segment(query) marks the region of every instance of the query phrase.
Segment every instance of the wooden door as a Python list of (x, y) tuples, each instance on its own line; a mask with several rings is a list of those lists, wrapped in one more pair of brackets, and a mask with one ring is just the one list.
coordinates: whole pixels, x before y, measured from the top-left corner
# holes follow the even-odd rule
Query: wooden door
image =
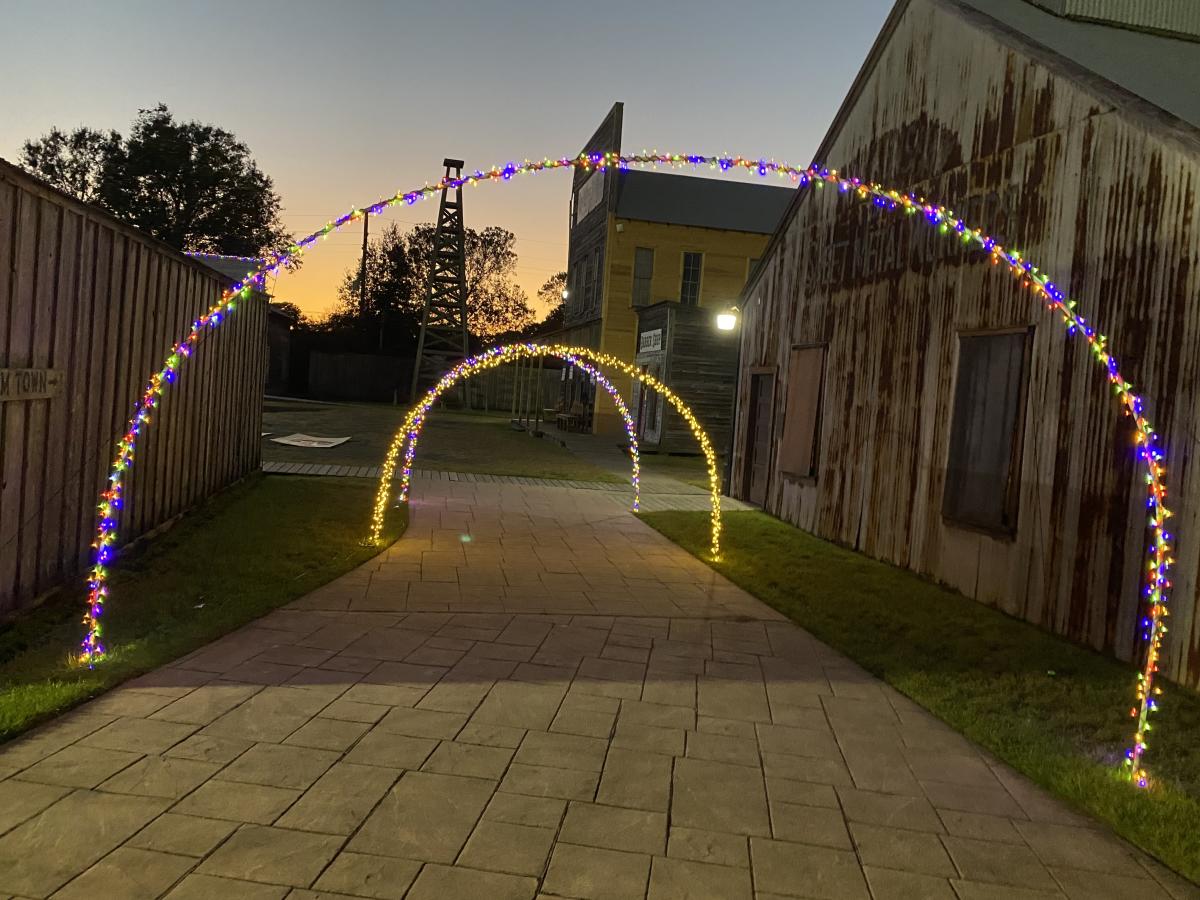
[(751, 375), (746, 467), (747, 499), (754, 504), (760, 506), (765, 505), (770, 472), (773, 398), (774, 388), (774, 373)]

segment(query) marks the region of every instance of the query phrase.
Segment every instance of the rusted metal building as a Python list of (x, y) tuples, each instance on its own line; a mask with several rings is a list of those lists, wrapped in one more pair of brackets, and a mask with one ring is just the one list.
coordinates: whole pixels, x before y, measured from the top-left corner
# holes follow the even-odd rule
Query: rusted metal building
[[(1147, 517), (1131, 432), (1085, 343), (1073, 338), (1010, 277), (914, 218), (885, 213), (832, 191), (799, 191), (742, 295), (743, 327), (731, 492), (811, 532), (939, 580), (983, 602), (1125, 659), (1135, 657)], [(815, 157), (824, 165), (943, 203), (1040, 266), (1103, 328), (1127, 378), (1142, 391), (1165, 446), (1178, 542), (1166, 674), (1192, 686), (1200, 685), (1200, 624), (1196, 617), (1200, 551), (1200, 404), (1200, 42), (1200, 5), (1176, 4), (1176, 19), (1154, 15), (1157, 4), (1072, 0), (898, 0)]]

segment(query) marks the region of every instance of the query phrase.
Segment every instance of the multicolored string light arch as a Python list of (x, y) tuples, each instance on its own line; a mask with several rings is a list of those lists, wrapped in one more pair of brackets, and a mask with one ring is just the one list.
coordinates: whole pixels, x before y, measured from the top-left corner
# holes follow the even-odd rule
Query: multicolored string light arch
[(426, 393), (420, 402), (409, 411), (390, 445), (381, 469), (380, 483), (373, 511), (370, 538), (374, 542), (380, 542), (392, 483), (400, 451), (404, 450), (398, 502), (407, 502), (411, 483), (412, 468), (418, 440), (429, 412), (440, 397), (458, 382), (492, 368), (521, 359), (553, 356), (564, 360), (592, 377), (610, 396), (623, 420), (629, 442), (632, 464), (631, 482), (634, 493), (632, 508), (636, 513), (640, 508), (640, 460), (635, 423), (621, 394), (603, 373), (566, 348), (527, 343), (494, 347), (466, 359), (445, 373)]
[(91, 666), (104, 655), (101, 621), (109, 594), (108, 577), (117, 542), (116, 520), (123, 503), (125, 482), (142, 428), (147, 427), (166, 387), (202, 337), (236, 310), (236, 302), (264, 285), (266, 279), (343, 226), (400, 204), (412, 205), (445, 189), (502, 181), (555, 169), (598, 171), (650, 166), (706, 167), (716, 171), (746, 170), (763, 177), (775, 176), (818, 189), (833, 185), (843, 194), (871, 203), (881, 210), (920, 216), (943, 235), (961, 240), (965, 248), (984, 252), (995, 265), (1004, 265), (1018, 282), (1060, 317), (1069, 334), (1081, 334), (1109, 380), (1125, 414), (1133, 420), (1138, 457), (1144, 465), (1151, 533), (1143, 589), (1146, 610), (1140, 624), (1147, 648), (1131, 713), (1137, 724), (1133, 744), (1126, 754), (1125, 769), (1134, 783), (1144, 787), (1150, 782), (1142, 761), (1151, 727), (1150, 714), (1157, 711), (1161, 689), (1155, 683), (1167, 626), (1172, 537), (1167, 531), (1165, 456), (1153, 427), (1144, 412), (1144, 400), (1123, 377), (1104, 337), (1077, 310), (1077, 305), (1035, 266), (982, 231), (967, 224), (951, 210), (911, 194), (841, 175), (835, 170), (814, 165), (803, 168), (759, 158), (651, 153), (626, 156), (602, 153), (506, 164), (382, 198), (369, 206), (351, 210), (284, 250), (268, 256), (257, 268), (223, 294), (219, 302), (192, 323), (190, 331), (172, 347), (161, 369), (152, 375), (134, 409), (125, 434), (121, 437), (106, 488), (99, 502), (93, 564), (88, 577), (89, 597), (84, 622), (87, 629), (79, 660)]

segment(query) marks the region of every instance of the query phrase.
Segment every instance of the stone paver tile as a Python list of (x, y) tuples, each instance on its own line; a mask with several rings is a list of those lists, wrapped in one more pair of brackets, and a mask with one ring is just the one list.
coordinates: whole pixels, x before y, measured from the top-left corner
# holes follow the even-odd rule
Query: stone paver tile
[(368, 731), (370, 726), (365, 723), (326, 718), (313, 718), (284, 740), (284, 744), (321, 750), (344, 751)]
[(5, 832), (48, 807), (53, 803), (70, 793), (70, 789), (66, 787), (13, 780), (2, 780), (0, 784), (0, 832)]
[(457, 742), (515, 749), (519, 746), (525, 735), (525, 729), (482, 723), (470, 722), (459, 732), (456, 738)]
[(386, 708), (391, 706), (404, 707), (412, 707), (424, 697), (428, 690), (428, 686), (418, 687), (360, 682), (349, 689), (338, 700), (353, 703), (359, 706), (382, 707)]
[(495, 684), (472, 717), (471, 722), (539, 730), (546, 730), (552, 722), (564, 694), (564, 689), (558, 686), (519, 682), (502, 681)]
[(937, 781), (968, 785), (993, 786), (998, 784), (996, 777), (986, 763), (976, 755), (950, 753), (938, 750), (922, 749), (906, 751), (905, 755), (910, 767), (917, 778), (923, 781)]
[(163, 899), (165, 900), (213, 900), (217, 898), (224, 900), (281, 900), (290, 889), (284, 887), (196, 874), (190, 874)]
[(757, 733), (753, 722), (730, 719), (718, 717), (699, 715), (697, 719), (697, 731), (709, 734), (715, 734), (757, 741)]
[(1135, 900), (1150, 897), (1165, 896), (1162, 886), (1148, 876), (1134, 877), (1124, 874), (1105, 873), (1058, 867), (1054, 867), (1051, 871), (1069, 900)]
[(623, 717), (618, 720), (612, 746), (627, 749), (661, 753), (661, 754), (683, 756), (685, 744), (685, 732), (681, 729), (659, 727), (628, 722)]
[(586, 803), (574, 802), (569, 805), (558, 839), (568, 843), (663, 856), (666, 847), (667, 817), (663, 813)]
[(1024, 844), (1024, 840), (1016, 829), (1013, 821), (1007, 818), (989, 815), (949, 810), (940, 810), (939, 816), (945, 827), (946, 832), (955, 836), (987, 841), (1017, 844)]
[(432, 862), (453, 862), (493, 793), (494, 783), (479, 779), (420, 772), (406, 772), (397, 785), (390, 791), (353, 838), (347, 849), (359, 852), (405, 857)]
[(323, 691), (285, 686), (265, 688), (243, 703), (206, 726), (203, 733), (218, 736), (240, 738), (246, 740), (273, 742), (281, 741), (306, 722), (334, 699)]
[[(1066, 900), (1066, 895), (1057, 890), (1044, 890), (1021, 888), (1007, 885), (952, 879), (951, 884), (958, 900)], [(1139, 894), (1139, 899), (1145, 895)]]
[(854, 788), (838, 788), (837, 793), (848, 821), (937, 833), (946, 831), (937, 813), (925, 798), (858, 790)]
[(773, 834), (776, 839), (848, 850), (853, 849), (842, 812), (836, 809), (774, 801), (770, 805)]
[(310, 885), (337, 853), (344, 839), (339, 837), (258, 825), (244, 825), (199, 866), (198, 873), (276, 884), (284, 884), (302, 887)]
[(125, 847), (119, 847), (54, 894), (55, 900), (93, 900), (100, 897), (106, 900), (152, 900), (163, 893), (194, 865), (195, 860), (186, 856)]
[(415, 737), (449, 740), (454, 738), (466, 723), (468, 717), (462, 714), (429, 709), (401, 708), (392, 709), (376, 726), (380, 730)]
[(92, 714), (118, 716), (146, 717), (172, 702), (173, 696), (126, 688), (111, 691), (92, 701), (86, 705), (86, 711)]
[(394, 770), (342, 762), (331, 767), (276, 823), (280, 827), (347, 835), (351, 833), (367, 816), (395, 782), (398, 776)]
[(641, 900), (646, 893), (651, 859), (645, 855), (598, 848), (577, 846), (561, 842), (555, 845), (543, 887), (547, 893), (584, 900)]
[(756, 728), (759, 745), (764, 753), (785, 754), (819, 758), (836, 758), (840, 751), (832, 733), (827, 729), (810, 729), (787, 725), (769, 724), (758, 724)]
[(506, 792), (572, 800), (592, 800), (600, 777), (597, 773), (582, 770), (530, 765), (513, 762), (506, 773), (499, 789)]
[(213, 779), (200, 786), (197, 790), (175, 805), (173, 812), (241, 822), (270, 824), (301, 795), (299, 790), (224, 781)]
[(758, 744), (752, 739), (703, 732), (689, 731), (687, 735), (686, 756), (693, 758), (756, 767), (760, 765)]
[(1043, 863), (1052, 867), (1112, 873), (1142, 877), (1145, 872), (1128, 848), (1116, 838), (1092, 829), (1047, 823), (1018, 821), (1014, 825)]
[(400, 769), (416, 769), (420, 767), (439, 742), (432, 739), (417, 738), (374, 730), (363, 736), (344, 758), (346, 762)]
[(667, 852), (667, 856), (725, 866), (748, 867), (749, 863), (747, 837), (740, 835), (733, 835), (673, 825), (670, 830)]
[(162, 753), (194, 732), (199, 726), (139, 718), (121, 718), (83, 738), (79, 743), (85, 746), (139, 753)]
[(647, 900), (752, 900), (750, 872), (743, 868), (734, 868), (683, 859), (658, 857), (653, 860)]
[(661, 755), (613, 748), (607, 755), (597, 797), (598, 802), (618, 806), (667, 812), (671, 794), (672, 758)]
[(220, 764), (171, 757), (151, 756), (143, 759), (103, 782), (98, 788), (103, 791), (178, 799), (192, 791), (220, 769)]
[(833, 786), (812, 782), (805, 782), (789, 779), (767, 777), (766, 782), (769, 801), (835, 809), (839, 808), (838, 796)]
[(46, 896), (86, 869), (143, 827), (148, 822), (164, 810), (167, 801), (155, 798), (105, 794), (88, 791), (74, 791), (0, 838), (0, 890), (27, 896)]
[(406, 896), (406, 900), (446, 900), (453, 897), (472, 898), (487, 898), (491, 900), (532, 900), (537, 890), (537, 879), (453, 866), (427, 865), (422, 870), (411, 890)]
[(675, 761), (671, 807), (671, 820), (673, 824), (732, 833), (767, 836), (771, 834), (763, 779), (759, 772), (746, 767), (695, 759), (681, 758)]
[(391, 708), (387, 706), (363, 703), (341, 697), (319, 712), (320, 717), (367, 724), (374, 724), (384, 717)]
[(534, 827), (491, 820), (485, 818), (478, 823), (458, 860), (458, 864), (471, 868), (520, 875), (540, 877), (544, 871), (550, 848), (555, 840), (555, 832), (552, 828)]
[(566, 807), (566, 801), (558, 798), (537, 797), (497, 792), (492, 798), (483, 814), (483, 819), (515, 824), (553, 829), (557, 829)]
[(204, 684), (152, 714), (151, 719), (186, 724), (207, 725), (247, 700), (260, 690), (260, 686), (229, 683)]
[(513, 756), (513, 751), (508, 749), (448, 741), (442, 741), (422, 766), (423, 771), (438, 772), (443, 774), (471, 776), (496, 780), (502, 777)]
[(606, 739), (610, 736), (616, 718), (615, 714), (579, 708), (567, 708), (565, 703), (554, 719), (550, 731)]
[(958, 900), (956, 893), (947, 878), (864, 865), (864, 871), (873, 896), (877, 900)]
[(257, 744), (221, 771), (221, 780), (304, 790), (312, 785), (338, 758), (337, 752), (300, 747), (272, 744)]
[(938, 836), (933, 834), (862, 823), (852, 823), (850, 827), (859, 856), (864, 864), (949, 878), (958, 874)]
[(943, 842), (963, 878), (969, 880), (1032, 888), (1053, 890), (1056, 886), (1048, 871), (1028, 847), (1001, 843), (946, 836)]
[(696, 706), (696, 691), (695, 678), (682, 676), (670, 678), (650, 673), (644, 682), (642, 697), (644, 701), (656, 704), (684, 707), (694, 710)]
[(800, 894), (821, 900), (868, 900), (868, 890), (856, 856), (851, 852), (751, 837), (750, 841), (751, 863), (756, 891), (793, 896)]
[(165, 812), (127, 842), (125, 846), (195, 857), (200, 857), (207, 854), (238, 827), (236, 823), (225, 821)]
[(838, 758), (801, 757), (787, 754), (762, 753), (763, 770), (768, 778), (792, 779), (836, 786), (852, 786), (853, 781), (844, 763)]
[(922, 786), (926, 795), (934, 807), (940, 810), (952, 810), (1019, 819), (1027, 818), (1026, 814), (1014, 798), (1002, 786), (986, 787), (967, 785), (959, 785), (941, 782), (923, 782)]
[(320, 891), (340, 892), (357, 897), (375, 898), (379, 900), (400, 900), (415, 879), (422, 865), (416, 861), (344, 851), (338, 855), (317, 881), (314, 888)]
[(707, 677), (697, 679), (697, 712), (702, 715), (748, 721), (767, 723), (771, 721), (770, 710), (765, 689), (761, 681), (753, 682)]
[(176, 745), (164, 754), (167, 757), (188, 759), (223, 764), (230, 762), (253, 745), (251, 741), (197, 734)]
[(607, 740), (582, 736), (549, 732), (530, 731), (526, 735), (514, 758), (516, 762), (530, 766), (549, 766), (593, 772), (601, 772), (608, 747)]
[(694, 709), (678, 705), (663, 704), (640, 701), (622, 701), (620, 711), (620, 721), (633, 724), (657, 726), (657, 727), (694, 730), (696, 726), (696, 717)]
[(114, 774), (126, 768), (141, 757), (141, 753), (86, 747), (76, 744), (58, 751), (20, 773), (19, 780), (79, 788), (93, 788)]

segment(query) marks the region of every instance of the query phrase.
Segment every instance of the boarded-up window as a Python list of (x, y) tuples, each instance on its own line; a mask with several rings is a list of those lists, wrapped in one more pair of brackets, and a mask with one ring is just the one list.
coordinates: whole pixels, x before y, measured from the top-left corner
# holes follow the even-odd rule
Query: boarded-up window
[(955, 522), (994, 531), (1014, 532), (1017, 519), (1023, 426), (1030, 338), (1029, 330), (1014, 333), (960, 336), (958, 369), (942, 515)]
[(654, 264), (654, 252), (653, 248), (636, 247), (633, 272), (632, 302), (633, 306), (644, 306), (650, 304), (651, 292), (651, 286)]
[(796, 348), (792, 349), (788, 373), (787, 402), (782, 443), (779, 458), (780, 471), (798, 477), (815, 477), (817, 473), (819, 439), (826, 350), (824, 346)]
[(696, 306), (699, 300), (702, 272), (703, 254), (698, 252), (685, 252), (683, 255), (680, 300), (683, 305)]

